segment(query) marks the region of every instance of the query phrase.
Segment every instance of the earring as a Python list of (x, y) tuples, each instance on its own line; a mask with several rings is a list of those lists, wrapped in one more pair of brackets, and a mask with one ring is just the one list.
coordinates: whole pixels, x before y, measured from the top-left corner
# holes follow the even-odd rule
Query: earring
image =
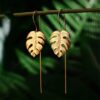
[(38, 31), (33, 31), (29, 32), (29, 33), (26, 39), (27, 39), (26, 42), (26, 47), (29, 52), (30, 53), (32, 57), (36, 57), (39, 53), (40, 55), (40, 53), (42, 49), (44, 44), (44, 38), (45, 40), (44, 35), (42, 32)]
[(66, 52), (69, 48), (70, 44), (69, 33), (67, 31), (63, 30), (59, 31), (55, 31), (51, 34), (50, 41), (51, 47), (55, 55), (59, 56), (57, 57), (62, 57)]
[[(33, 31), (29, 32), (29, 33), (26, 39), (26, 47), (28, 51), (32, 57), (36, 57), (39, 53), (40, 57), (40, 92), (42, 95), (42, 69), (41, 56), (41, 51), (43, 48), (45, 37), (43, 33), (41, 31), (37, 31), (37, 27), (35, 23), (34, 16), (33, 14), (33, 18), (32, 16), (34, 24), (36, 28), (36, 31)], [(35, 11), (34, 14), (36, 13)], [(40, 17), (40, 16), (39, 15), (39, 17)]]
[[(58, 58), (59, 56), (59, 58), (63, 56), (64, 55), (65, 55), (64, 62), (65, 62), (64, 67), (65, 65), (65, 73), (64, 71), (65, 77), (65, 95), (67, 91), (66, 88), (67, 86), (66, 85), (67, 81), (66, 83), (66, 51), (68, 51), (70, 44), (70, 35), (67, 31), (63, 30), (56, 30), (58, 31), (54, 31), (51, 35), (50, 40), (51, 47), (55, 55), (57, 55)], [(59, 14), (61, 10), (60, 10), (58, 14), (58, 19), (60, 22), (59, 18)], [(65, 30), (66, 28), (66, 21), (65, 23)]]

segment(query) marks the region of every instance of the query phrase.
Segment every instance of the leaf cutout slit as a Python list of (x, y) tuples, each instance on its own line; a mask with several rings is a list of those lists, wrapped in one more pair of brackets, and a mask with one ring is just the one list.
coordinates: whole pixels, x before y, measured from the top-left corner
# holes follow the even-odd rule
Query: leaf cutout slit
[(66, 49), (65, 45), (63, 44), (61, 44), (62, 47)]
[(65, 39), (69, 42), (70, 42), (69, 38), (65, 36), (62, 38)]
[(44, 41), (44, 38), (40, 36), (37, 37), (41, 39)]
[(58, 49), (56, 48), (52, 50), (54, 50), (54, 51)]
[(56, 55), (58, 56), (59, 55), (59, 51)]
[(38, 41), (39, 44), (42, 45), (44, 45), (42, 43)]
[(35, 51), (34, 54), (36, 55)]
[(34, 45), (32, 44), (31, 43), (27, 49), (29, 50), (29, 48), (30, 48)]
[(50, 38), (56, 38), (58, 36), (54, 35), (54, 36)]
[(29, 52), (32, 53), (34, 51), (32, 50)]
[(63, 55), (63, 51), (61, 50), (60, 51)]
[(64, 35), (63, 39), (67, 39), (66, 35), (65, 37)]
[(53, 42), (50, 43), (53, 44), (57, 41), (53, 41)]
[(25, 39), (27, 40), (32, 39), (32, 37), (28, 37), (28, 38)]
[(37, 48), (35, 49), (39, 51), (39, 49)]

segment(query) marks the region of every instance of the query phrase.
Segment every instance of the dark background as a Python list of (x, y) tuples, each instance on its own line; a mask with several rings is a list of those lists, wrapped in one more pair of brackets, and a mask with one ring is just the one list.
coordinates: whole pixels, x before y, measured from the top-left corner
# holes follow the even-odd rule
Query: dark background
[[(1, 15), (2, 13), (6, 15), (11, 21), (11, 28), (10, 33), (7, 37), (4, 44), (4, 55), (3, 60), (0, 66), (1, 67), (0, 76), (0, 100), (41, 100), (39, 99), (48, 100), (56, 100), (54, 99), (61, 100), (71, 100), (75, 99), (82, 100), (95, 100), (93, 99), (99, 100), (100, 98), (100, 61), (100, 52), (99, 54), (100, 48), (100, 14), (98, 13), (70, 14), (66, 14), (66, 24), (67, 22), (66, 28), (71, 35), (71, 46), (67, 54), (67, 88), (68, 92), (66, 96), (64, 93), (64, 58), (58, 58), (54, 55), (49, 43), (50, 33), (52, 31), (62, 28), (62, 22), (60, 26), (59, 23), (57, 19), (57, 15), (41, 16), (40, 25), (40, 30), (44, 32), (46, 37), (46, 42), (44, 48), (42, 52), (43, 79), (43, 94), (40, 94), (39, 87), (39, 57), (38, 55), (35, 59), (31, 57), (26, 49), (25, 44), (27, 34), (32, 30), (36, 30), (31, 16), (23, 17), (15, 17), (11, 14), (14, 12), (24, 12), (38, 10), (63, 9), (67, 9), (90, 8), (97, 8), (100, 6), (100, 2), (99, 0), (85, 0), (69, 0), (71, 1), (63, 0), (26, 0), (28, 1), (22, 0), (0, 0), (0, 11)], [(34, 18), (36, 19), (37, 26), (38, 24), (38, 18)], [(61, 19), (63, 20), (64, 19), (63, 15), (61, 15)], [(91, 5), (91, 1), (94, 3)], [(3, 25), (0, 22), (1, 26)], [(1, 22), (2, 18), (0, 18)]]

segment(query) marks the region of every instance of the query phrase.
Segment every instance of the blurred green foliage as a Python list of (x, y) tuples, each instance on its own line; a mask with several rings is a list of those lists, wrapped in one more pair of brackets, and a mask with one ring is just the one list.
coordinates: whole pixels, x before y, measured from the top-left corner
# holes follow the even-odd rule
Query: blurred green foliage
[[(100, 58), (100, 52), (99, 54), (100, 48), (100, 14), (98, 13), (79, 13), (75, 14), (73, 13), (71, 14), (61, 14), (60, 17), (61, 21), (61, 25), (57, 19), (57, 15), (56, 14), (52, 15), (41, 16), (40, 22), (40, 26), (39, 26), (41, 31), (44, 32), (46, 39), (46, 43), (42, 52), (42, 56), (43, 76), (43, 81), (44, 93), (42, 97), (39, 92), (39, 57), (33, 58), (29, 55), (25, 47), (25, 39), (29, 31), (34, 30), (35, 28), (33, 23), (31, 19), (31, 17), (19, 18), (15, 18), (11, 15), (10, 17), (12, 21), (12, 28), (11, 33), (8, 37), (5, 43), (5, 52), (3, 66), (0, 66), (2, 70), (0, 72), (0, 100), (35, 100), (33, 99), (40, 100), (40, 99), (47, 100), (55, 100), (55, 99), (59, 100), (63, 100), (67, 99), (70, 100), (74, 99), (85, 100), (92, 100), (96, 99), (99, 100), (100, 96), (99, 97), (100, 91), (100, 62), (99, 64)], [(49, 40), (51, 33), (55, 30), (60, 29), (64, 29), (64, 25), (63, 21), (64, 19), (64, 15), (65, 15), (66, 19), (66, 30), (70, 33), (71, 37), (71, 46), (67, 54), (67, 58), (68, 86), (68, 93), (65, 97), (64, 92), (64, 66), (63, 57), (59, 59), (55, 56), (54, 55), (51, 49), (49, 44)], [(63, 0), (59, 0), (61, 1), (56, 0), (48, 1), (47, 0), (41, 1), (36, 0), (38, 1), (28, 1), (29, 3), (28, 5), (25, 1), (25, 4), (21, 9), (21, 5), (24, 1), (19, 3), (21, 3), (18, 9), (15, 11), (23, 11), (23, 7), (25, 6), (26, 11), (31, 10), (34, 4), (34, 9), (40, 10), (59, 9), (74, 9), (81, 8), (79, 9), (90, 8), (96, 8), (100, 6), (100, 1), (98, 0), (69, 0), (71, 1)], [(30, 3), (34, 3), (32, 4), (29, 9), (28, 7)], [(5, 7), (4, 12), (6, 12), (7, 7), (3, 6)], [(38, 6), (35, 6), (38, 2)], [(12, 2), (16, 2), (14, 1), (9, 1)], [(7, 4), (7, 0), (6, 3), (4, 4)], [(11, 10), (13, 9), (8, 9)]]

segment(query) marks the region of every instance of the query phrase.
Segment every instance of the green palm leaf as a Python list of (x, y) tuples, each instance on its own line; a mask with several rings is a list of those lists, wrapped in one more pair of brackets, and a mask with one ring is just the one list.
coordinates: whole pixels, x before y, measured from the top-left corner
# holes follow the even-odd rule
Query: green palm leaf
[[(40, 68), (39, 63), (39, 58), (38, 60), (34, 58), (34, 59), (31, 58), (22, 52), (18, 50), (16, 50), (17, 56), (19, 59), (20, 63), (21, 63), (23, 68), (25, 68), (29, 73), (34, 74), (35, 74), (35, 75), (39, 73)], [(48, 57), (43, 57), (42, 60), (42, 69), (43, 73), (47, 73), (46, 67), (47, 68), (48, 68), (52, 69), (56, 63), (56, 60), (52, 58)], [(46, 62), (47, 62), (47, 63), (46, 64)], [(51, 62), (52, 62), (52, 63), (51, 64)]]
[(28, 91), (26, 90), (30, 90), (29, 89), (25, 83), (26, 79), (25, 81), (25, 78), (17, 74), (11, 72), (7, 73), (9, 72), (4, 72), (4, 74), (3, 72), (1, 76), (0, 74), (0, 93), (6, 93), (11, 89), (16, 90), (14, 91), (19, 91), (20, 89), (24, 90)]

